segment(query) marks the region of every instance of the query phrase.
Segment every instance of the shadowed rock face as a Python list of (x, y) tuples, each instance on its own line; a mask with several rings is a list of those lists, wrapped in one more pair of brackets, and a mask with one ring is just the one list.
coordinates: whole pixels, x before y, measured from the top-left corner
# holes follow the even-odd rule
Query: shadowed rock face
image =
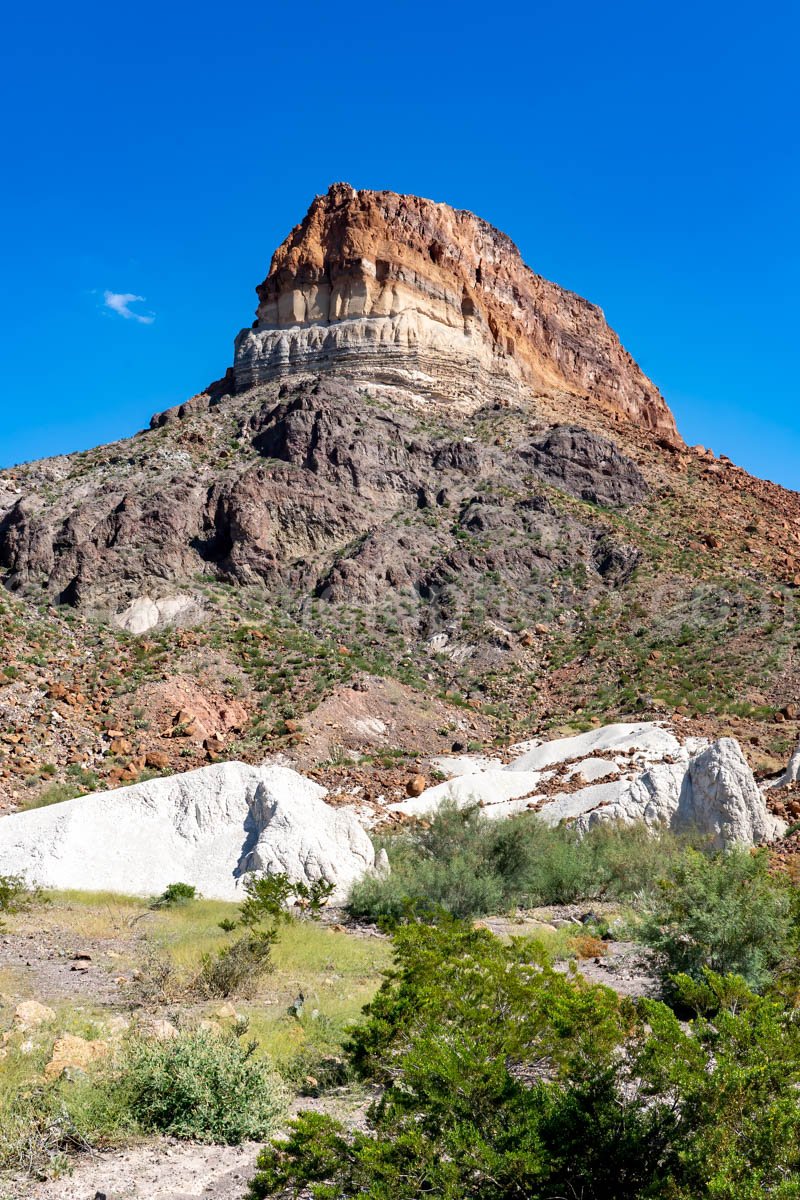
[(268, 278), (257, 288), (260, 302), (254, 327), (242, 331), (237, 339), (234, 372), (238, 390), (299, 370), (334, 368), (351, 376), (413, 387), (416, 391), (476, 409), (491, 395), (514, 399), (523, 385), (580, 392), (614, 413), (678, 442), (674, 420), (664, 400), (622, 346), (597, 307), (531, 272), (510, 239), (473, 214), (417, 197), (357, 190), (339, 183), (313, 203), (306, 217), (274, 254)]
[[(373, 600), (390, 591), (402, 591), (435, 605), (457, 582), (466, 586), (492, 571), (524, 590), (533, 578), (544, 580), (578, 559), (587, 562), (589, 590), (613, 587), (635, 566), (635, 553), (607, 533), (552, 505), (547, 487), (613, 510), (642, 501), (648, 489), (636, 465), (603, 437), (576, 426), (546, 426), (520, 412), (520, 438), (508, 446), (492, 435), (503, 405), (479, 411), (467, 424), (421, 421), (413, 409), (369, 398), (351, 382), (326, 376), (263, 386), (197, 417), (192, 436), (201, 448), (201, 461), (188, 464), (171, 448), (161, 470), (157, 450), (168, 431), (156, 430), (137, 436), (138, 456), (121, 454), (119, 471), (96, 468), (75, 480), (70, 459), (52, 463), (47, 478), (25, 491), (0, 520), (0, 560), (12, 589), (41, 593), (42, 586), (64, 603), (123, 610), (130, 599), (147, 595), (149, 608), (174, 607), (197, 575), (208, 571), (243, 584), (259, 582), (336, 601)], [(235, 411), (239, 453), (224, 460), (204, 450), (221, 422), (228, 420)], [(476, 428), (482, 436), (465, 436), (464, 428)]]

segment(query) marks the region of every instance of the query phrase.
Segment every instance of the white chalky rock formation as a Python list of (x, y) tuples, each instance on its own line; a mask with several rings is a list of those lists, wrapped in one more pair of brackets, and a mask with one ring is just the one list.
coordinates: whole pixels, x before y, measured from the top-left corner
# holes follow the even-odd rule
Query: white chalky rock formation
[(783, 788), (800, 781), (800, 742), (798, 742), (794, 749), (784, 772), (776, 779), (764, 786), (769, 787)]
[(334, 901), (344, 900), (351, 884), (375, 866), (374, 851), (368, 835), (351, 812), (325, 803), (326, 789), (288, 768), (225, 762), (179, 775), (152, 780), (106, 793), (96, 794), (0, 819), (0, 874), (24, 874), (28, 882), (51, 888), (97, 889), (137, 895), (157, 895), (171, 882), (188, 882), (208, 898), (235, 899), (240, 893), (248, 871), (285, 872), (293, 882), (313, 882), (323, 877), (335, 886)]
[(196, 598), (188, 595), (175, 595), (154, 600), (147, 596), (137, 597), (121, 612), (114, 616), (114, 623), (120, 628), (134, 635), (140, 635), (160, 626), (192, 624), (200, 617), (200, 607)]
[(463, 807), (477, 803), (488, 817), (499, 818), (533, 808), (541, 820), (553, 825), (567, 819), (584, 831), (601, 821), (642, 822), (679, 829), (699, 828), (717, 848), (775, 840), (785, 829), (783, 823), (769, 814), (762, 794), (736, 740), (725, 738), (711, 744), (695, 737), (681, 743), (673, 733), (654, 722), (614, 724), (571, 737), (523, 744), (513, 748), (521, 753), (508, 765), (476, 756), (471, 773), (467, 757), (437, 759), (438, 768), (454, 777), (423, 792), (420, 796), (392, 806), (395, 811), (420, 817), (448, 801)]

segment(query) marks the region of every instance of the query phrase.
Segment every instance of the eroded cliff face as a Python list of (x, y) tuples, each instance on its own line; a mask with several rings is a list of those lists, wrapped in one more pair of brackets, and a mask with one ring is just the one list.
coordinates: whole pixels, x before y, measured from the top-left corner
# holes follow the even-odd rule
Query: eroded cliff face
[(313, 203), (306, 217), (275, 252), (267, 279), (260, 285), (256, 323), (237, 337), (234, 370), (237, 391), (296, 371), (333, 368), (354, 378), (399, 385), (473, 411), (491, 399), (517, 400), (521, 390), (576, 391), (617, 415), (678, 443), (674, 419), (662, 397), (624, 349), (597, 307), (535, 274), (525, 265), (511, 240), (475, 215), (424, 199), (387, 192), (360, 191), (338, 183)]

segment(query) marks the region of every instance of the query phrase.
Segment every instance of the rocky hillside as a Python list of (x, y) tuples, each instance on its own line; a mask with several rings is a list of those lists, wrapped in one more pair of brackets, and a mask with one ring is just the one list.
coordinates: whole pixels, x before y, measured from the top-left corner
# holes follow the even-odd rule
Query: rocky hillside
[(251, 761), (278, 747), (324, 779), (349, 770), (366, 790), (399, 787), (433, 755), (458, 744), (492, 744), (570, 722), (668, 712), (695, 734), (736, 734), (758, 769), (777, 767), (794, 740), (798, 690), (796, 586), (800, 583), (800, 498), (680, 440), (667, 405), (592, 305), (533, 274), (506, 237), (472, 215), (421, 199), (333, 186), (275, 253), (253, 326), (237, 337), (234, 364), (221, 381), (151, 421), (151, 428), (111, 446), (5, 470), (0, 477), (0, 561), (6, 592), (0, 615), (4, 657), (0, 704), (0, 783), (8, 806), (57, 786), (74, 791), (234, 755)]

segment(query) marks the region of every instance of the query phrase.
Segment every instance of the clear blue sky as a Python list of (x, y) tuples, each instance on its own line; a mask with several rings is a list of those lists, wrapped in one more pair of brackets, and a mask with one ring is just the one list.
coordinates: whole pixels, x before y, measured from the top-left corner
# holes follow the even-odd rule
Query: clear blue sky
[[(45, 1), (5, 17), (0, 78), (4, 118), (0, 230), (2, 240), (0, 465), (84, 447), (141, 429), (154, 411), (179, 402), (225, 371), (236, 332), (250, 322), (272, 250), (331, 181), (417, 193), (473, 210), (512, 235), (532, 269), (594, 300), (672, 405), (685, 438), (725, 453), (757, 473), (800, 488), (798, 369), (798, 7), (793, 4), (590, 2), (469, 4), (445, 2), (188, 4), (170, 2), (52, 4)], [(145, 297), (129, 306), (152, 322), (127, 318), (103, 305), (106, 292)]]

